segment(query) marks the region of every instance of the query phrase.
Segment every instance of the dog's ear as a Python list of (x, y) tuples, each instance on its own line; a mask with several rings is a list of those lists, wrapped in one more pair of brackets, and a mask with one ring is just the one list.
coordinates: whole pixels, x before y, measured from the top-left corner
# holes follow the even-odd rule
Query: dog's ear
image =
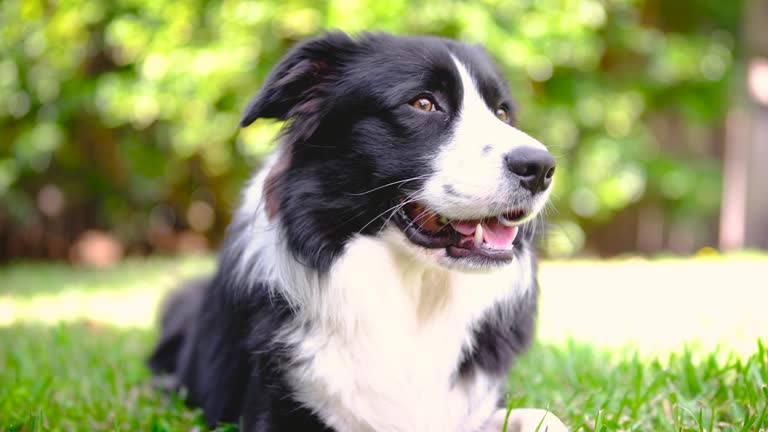
[(339, 69), (346, 58), (354, 53), (356, 42), (344, 33), (333, 32), (300, 44), (286, 54), (268, 76), (259, 92), (246, 109), (240, 123), (240, 127), (246, 127), (259, 118), (271, 118), (283, 120), (293, 119), (296, 127), (306, 136), (314, 131), (324, 110), (329, 108), (322, 103), (323, 97), (339, 75)]

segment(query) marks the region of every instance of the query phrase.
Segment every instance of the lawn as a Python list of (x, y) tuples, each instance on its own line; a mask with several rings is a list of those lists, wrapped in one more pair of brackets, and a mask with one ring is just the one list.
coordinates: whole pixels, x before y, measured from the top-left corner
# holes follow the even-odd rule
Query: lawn
[[(520, 361), (510, 377), (509, 401), (514, 406), (548, 407), (575, 430), (698, 431), (722, 430), (755, 431), (768, 428), (768, 350), (757, 341), (768, 329), (768, 285), (768, 258), (757, 254), (691, 259), (555, 262), (543, 263), (541, 278), (543, 292), (539, 341), (532, 351)], [(203, 430), (200, 413), (185, 408), (179, 400), (162, 396), (152, 389), (143, 361), (155, 338), (154, 318), (159, 301), (178, 279), (212, 271), (213, 260), (206, 257), (134, 259), (105, 271), (78, 269), (56, 264), (17, 264), (0, 269), (0, 430), (28, 431), (45, 430)]]

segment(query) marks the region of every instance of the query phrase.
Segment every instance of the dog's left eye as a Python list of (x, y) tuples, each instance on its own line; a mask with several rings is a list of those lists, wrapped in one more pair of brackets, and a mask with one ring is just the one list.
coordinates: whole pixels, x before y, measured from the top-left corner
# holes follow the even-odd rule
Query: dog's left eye
[(428, 98), (424, 97), (415, 100), (410, 104), (415, 108), (424, 111), (430, 112), (436, 110), (435, 103)]
[(508, 124), (510, 120), (510, 116), (508, 111), (505, 107), (501, 106), (502, 107), (498, 107), (495, 111), (495, 115), (502, 121)]

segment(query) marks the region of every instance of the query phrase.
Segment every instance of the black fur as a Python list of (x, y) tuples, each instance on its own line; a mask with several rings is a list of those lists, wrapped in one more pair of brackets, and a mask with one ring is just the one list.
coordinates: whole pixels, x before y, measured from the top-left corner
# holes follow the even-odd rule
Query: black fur
[[(258, 118), (274, 118), (288, 121), (283, 144), (289, 150), (285, 166), (270, 179), (270, 193), (275, 195), (286, 244), (299, 261), (323, 274), (327, 272), (353, 234), (377, 235), (387, 217), (386, 211), (398, 198), (420, 186), (420, 180), (394, 187), (381, 187), (389, 183), (426, 174), (423, 159), (431, 157), (450, 132), (450, 123), (457, 117), (463, 90), (449, 52), (470, 66), (488, 106), (513, 107), (505, 82), (483, 49), (433, 37), (404, 38), (371, 33), (354, 40), (341, 33), (331, 33), (297, 46), (280, 61), (246, 111), (240, 125), (247, 126)], [(191, 405), (202, 407), (209, 427), (222, 423), (239, 423), (244, 431), (330, 431), (319, 418), (296, 402), (281, 370), (295, 360), (290, 347), (276, 344), (275, 332), (294, 315), (286, 300), (256, 278), (236, 278), (234, 266), (242, 259), (239, 239), (247, 229), (250, 215), (238, 214), (229, 230), (214, 279), (194, 282), (171, 298), (162, 317), (162, 337), (148, 364), (173, 390), (185, 388)], [(474, 350), (466, 349), (463, 358), (456, 361), (459, 375), (468, 375), (479, 369), (501, 376), (506, 373), (514, 357), (531, 343), (535, 313), (537, 288), (521, 303), (508, 306), (517, 310), (511, 314), (496, 310), (474, 330)], [(408, 104), (427, 88), (442, 109), (429, 116), (414, 112)], [(516, 254), (530, 254), (531, 227), (516, 240)]]
[[(279, 297), (269, 295), (265, 286), (252, 286), (249, 295), (238, 295), (244, 287), (227, 278), (227, 268), (223, 267), (213, 279), (196, 281), (183, 288), (174, 295), (163, 313), (163, 335), (148, 364), (155, 374), (162, 377), (167, 390), (185, 390), (189, 405), (203, 407), (206, 423), (212, 428), (223, 423), (242, 423), (243, 431), (327, 431), (319, 419), (288, 396), (291, 392), (279, 373), (279, 366), (290, 360), (284, 357), (285, 347), (276, 346), (273, 337), (280, 324), (286, 321), (291, 313), (284, 300)], [(167, 326), (168, 321), (175, 316), (186, 319), (182, 326), (179, 319)]]

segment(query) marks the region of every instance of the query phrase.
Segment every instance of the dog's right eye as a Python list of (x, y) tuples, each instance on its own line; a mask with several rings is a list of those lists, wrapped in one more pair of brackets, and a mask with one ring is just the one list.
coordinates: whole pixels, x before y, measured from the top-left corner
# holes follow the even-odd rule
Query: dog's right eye
[(436, 110), (435, 103), (430, 99), (425, 97), (421, 97), (413, 101), (411, 104), (414, 108), (424, 111), (431, 112)]
[(495, 110), (495, 114), (501, 121), (505, 123), (509, 123), (511, 118), (510, 114), (507, 108), (503, 106), (501, 106)]

